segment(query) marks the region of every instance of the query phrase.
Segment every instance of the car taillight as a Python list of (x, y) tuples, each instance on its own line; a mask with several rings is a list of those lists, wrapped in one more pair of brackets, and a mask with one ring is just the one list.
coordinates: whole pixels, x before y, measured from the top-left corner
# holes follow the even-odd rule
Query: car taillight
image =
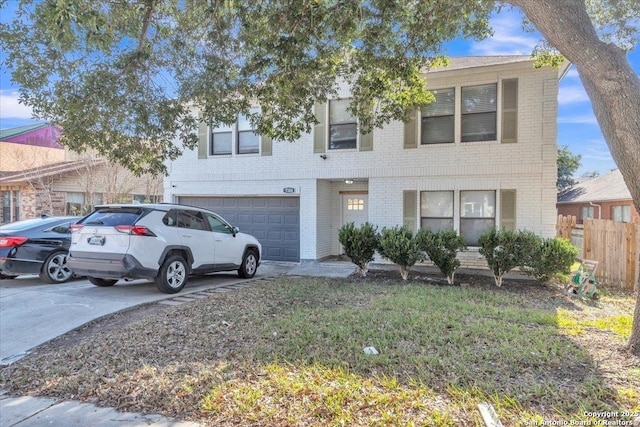
[(82, 224), (71, 224), (69, 227), (69, 228), (72, 233), (81, 229), (84, 227)]
[(147, 236), (154, 236), (156, 235), (147, 228), (143, 226), (127, 226), (121, 225), (119, 226), (115, 226), (115, 229), (120, 232), (132, 235)]
[(29, 239), (26, 237), (12, 237), (6, 236), (4, 237), (0, 237), (0, 247), (7, 247), (18, 246), (27, 241)]

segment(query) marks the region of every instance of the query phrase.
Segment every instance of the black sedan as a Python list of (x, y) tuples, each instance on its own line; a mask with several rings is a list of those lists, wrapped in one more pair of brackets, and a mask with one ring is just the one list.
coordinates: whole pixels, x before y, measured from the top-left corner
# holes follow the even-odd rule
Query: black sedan
[(73, 277), (73, 273), (67, 266), (67, 259), (71, 238), (69, 226), (77, 221), (80, 217), (71, 216), (61, 217), (45, 217), (18, 221), (0, 226), (0, 279), (11, 279), (23, 274), (39, 274), (41, 280), (50, 283), (64, 283)]

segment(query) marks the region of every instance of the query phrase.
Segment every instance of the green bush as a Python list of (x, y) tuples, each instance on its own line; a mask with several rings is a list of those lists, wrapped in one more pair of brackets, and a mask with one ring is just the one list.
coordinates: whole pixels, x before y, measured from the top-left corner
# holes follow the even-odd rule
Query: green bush
[(554, 238), (548, 239), (540, 239), (540, 243), (525, 264), (524, 272), (528, 275), (545, 282), (549, 282), (555, 277), (562, 274), (566, 275), (570, 273), (570, 270), (580, 249), (572, 245), (568, 239)]
[(373, 261), (375, 252), (377, 250), (379, 238), (377, 232), (377, 227), (367, 222), (357, 229), (353, 222), (346, 224), (339, 229), (339, 240), (343, 248), (345, 253), (358, 268), (358, 273), (365, 278), (369, 262)]
[(406, 226), (389, 228), (384, 227), (381, 233), (379, 251), (382, 256), (397, 265), (403, 280), (407, 280), (411, 268), (416, 262), (424, 260), (425, 256), (412, 232)]
[(436, 232), (426, 229), (421, 229), (416, 236), (419, 246), (446, 277), (449, 284), (453, 284), (455, 272), (460, 266), (460, 262), (457, 258), (457, 253), (465, 248), (463, 239), (455, 230), (441, 230)]
[(479, 251), (485, 258), (489, 266), (493, 273), (496, 285), (501, 286), (504, 275), (514, 268), (525, 265), (531, 262), (531, 257), (538, 247), (541, 238), (530, 232), (524, 231), (513, 231), (493, 228), (481, 236), (479, 240), (480, 249)]

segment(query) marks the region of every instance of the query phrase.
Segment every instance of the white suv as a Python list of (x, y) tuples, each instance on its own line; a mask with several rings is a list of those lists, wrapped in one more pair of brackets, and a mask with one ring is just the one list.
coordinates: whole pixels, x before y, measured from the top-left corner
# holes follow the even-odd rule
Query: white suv
[(90, 282), (97, 286), (113, 286), (120, 278), (131, 279), (147, 278), (154, 280), (159, 291), (166, 293), (177, 293), (186, 285), (188, 274), (204, 274), (213, 272), (237, 270), (242, 278), (254, 277), (261, 258), (261, 245), (255, 237), (240, 232), (215, 213), (200, 208), (174, 204), (114, 204), (97, 206), (94, 211), (72, 226), (73, 231), (68, 264), (77, 276), (87, 276)]

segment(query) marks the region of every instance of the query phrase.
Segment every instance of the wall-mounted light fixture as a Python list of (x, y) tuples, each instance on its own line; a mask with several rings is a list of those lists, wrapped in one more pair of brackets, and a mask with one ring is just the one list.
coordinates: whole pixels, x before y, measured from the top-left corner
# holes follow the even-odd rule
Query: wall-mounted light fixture
[(327, 159), (327, 155), (325, 154), (321, 154), (320, 157), (321, 159), (325, 160)]
[(350, 185), (354, 183), (353, 179), (345, 179), (344, 183), (348, 185)]

